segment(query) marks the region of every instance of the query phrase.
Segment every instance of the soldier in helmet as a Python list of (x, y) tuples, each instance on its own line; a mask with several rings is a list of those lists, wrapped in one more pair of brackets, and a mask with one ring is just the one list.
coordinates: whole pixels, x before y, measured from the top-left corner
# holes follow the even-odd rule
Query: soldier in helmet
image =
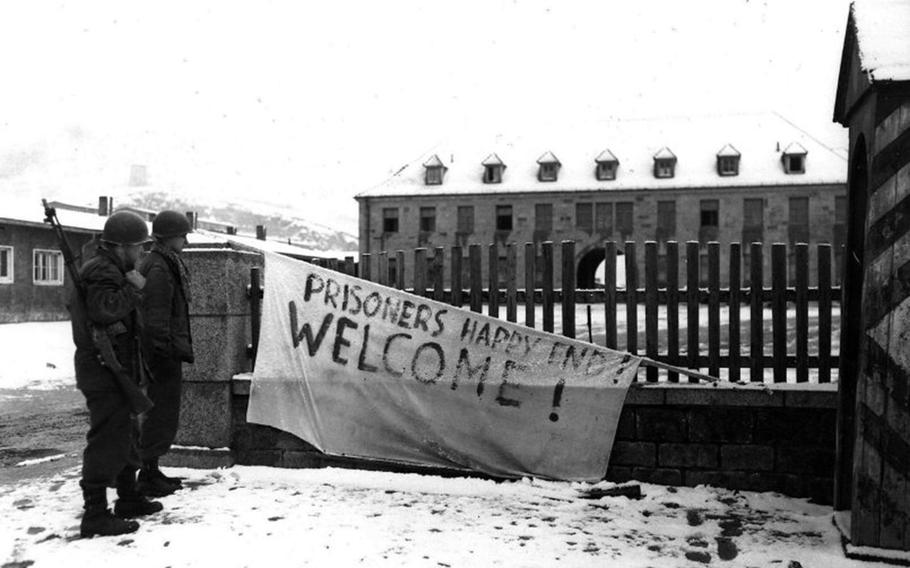
[(138, 478), (139, 490), (149, 496), (166, 496), (181, 488), (180, 478), (166, 476), (159, 468), (159, 458), (168, 451), (175, 438), (178, 426), (182, 381), (182, 363), (193, 363), (194, 357), (188, 314), (190, 296), (188, 272), (180, 256), (186, 241), (186, 235), (192, 230), (187, 217), (178, 211), (164, 210), (156, 216), (152, 226), (154, 241), (151, 251), (143, 260), (140, 270), (146, 281), (142, 310), (144, 322), (143, 349), (149, 363), (151, 374), (148, 394), (155, 406), (146, 414), (140, 430), (139, 451), (142, 463)]
[[(138, 383), (141, 377), (138, 314), (145, 279), (134, 267), (148, 238), (148, 227), (140, 215), (127, 211), (116, 211), (106, 221), (96, 254), (79, 268), (82, 290), (73, 295), (69, 304), (74, 342), (76, 347), (74, 360), (77, 386), (86, 399), (90, 422), (83, 458), (81, 485), (84, 501), (84, 511), (79, 532), (83, 537), (119, 535), (137, 530), (139, 524), (130, 518), (154, 513), (163, 509), (160, 503), (149, 501), (136, 490), (136, 473), (139, 463), (130, 404), (112, 369), (120, 368)], [(100, 332), (112, 346), (116, 361), (104, 360), (97, 338)], [(110, 485), (116, 487), (118, 498), (112, 514), (108, 507), (106, 490)]]

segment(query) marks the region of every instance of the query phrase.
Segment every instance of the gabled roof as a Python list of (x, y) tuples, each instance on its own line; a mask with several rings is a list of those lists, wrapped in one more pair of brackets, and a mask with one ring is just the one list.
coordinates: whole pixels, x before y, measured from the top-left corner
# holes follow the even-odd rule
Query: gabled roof
[[(482, 132), (470, 129), (455, 134), (431, 147), (421, 156), (377, 186), (360, 193), (357, 197), (390, 196), (552, 192), (571, 191), (610, 191), (713, 187), (792, 186), (846, 183), (847, 160), (844, 156), (827, 147), (789, 121), (774, 113), (749, 113), (745, 114), (636, 119), (584, 120), (578, 123), (530, 123), (527, 130)], [(787, 175), (781, 166), (781, 148), (795, 141), (814, 156), (804, 175)], [(605, 139), (613, 141), (610, 148), (623, 157), (623, 170), (614, 180), (598, 180), (592, 164), (594, 158), (604, 156), (603, 143)], [(434, 154), (455, 157), (449, 165), (445, 184), (428, 189), (424, 182), (424, 170), (419, 166)], [(538, 178), (539, 167), (536, 161), (542, 147), (558, 148), (561, 165), (559, 179), (542, 183)], [(717, 151), (727, 143), (742, 153), (739, 176), (719, 176), (717, 170)], [(655, 180), (653, 173), (653, 157), (664, 147), (671, 148), (678, 159), (674, 178)], [(508, 162), (510, 175), (495, 185), (482, 183), (483, 169), (477, 162), (485, 156), (484, 164)]]
[(504, 165), (504, 163), (496, 153), (492, 153), (483, 160), (482, 163), (483, 166)]
[(560, 164), (560, 162), (552, 152), (548, 151), (537, 159), (537, 164), (544, 164), (551, 163)]
[(910, 0), (862, 0), (851, 3), (845, 34), (835, 99), (834, 120), (846, 126), (854, 108), (873, 84), (910, 81)]
[(662, 147), (658, 152), (654, 154), (653, 158), (656, 160), (676, 160), (676, 155), (667, 147)]
[(608, 149), (604, 149), (595, 159), (596, 164), (597, 163), (618, 162), (618, 160), (614, 154)]
[(741, 153), (734, 147), (730, 144), (726, 144), (717, 154), (718, 157), (740, 157)]
[(807, 150), (800, 144), (796, 142), (793, 142), (784, 149), (783, 154), (792, 155), (807, 154)]
[(444, 165), (440, 159), (439, 159), (438, 155), (434, 154), (427, 161), (423, 163), (423, 166), (427, 168), (434, 167), (444, 167)]

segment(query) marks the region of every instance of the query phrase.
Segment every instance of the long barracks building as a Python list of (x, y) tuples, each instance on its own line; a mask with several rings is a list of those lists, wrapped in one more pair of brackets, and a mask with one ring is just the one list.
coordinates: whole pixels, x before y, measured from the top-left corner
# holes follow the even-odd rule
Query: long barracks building
[[(833, 243), (835, 258), (835, 279), (839, 279), (846, 207), (846, 158), (780, 116), (761, 114), (593, 122), (580, 126), (539, 127), (526, 135), (464, 136), (438, 144), (381, 184), (358, 195), (360, 253), (405, 250), (406, 280), (413, 278), (413, 248), (461, 245), (466, 256), (468, 244), (517, 243), (521, 252), (525, 242), (574, 240), (578, 286), (593, 287), (596, 268), (604, 257), (603, 241), (636, 241), (638, 261), (642, 267), (645, 240), (660, 242), (659, 262), (663, 263), (666, 241), (719, 241), (723, 252), (731, 242)], [(560, 282), (561, 247), (555, 246), (555, 280)], [(815, 283), (815, 246), (810, 246), (810, 282)], [(769, 274), (770, 252), (765, 252), (765, 275)], [(519, 262), (519, 282), (524, 282), (523, 262)], [(726, 262), (722, 262), (722, 280), (726, 282)], [(706, 265), (706, 247), (702, 246), (702, 263)]]

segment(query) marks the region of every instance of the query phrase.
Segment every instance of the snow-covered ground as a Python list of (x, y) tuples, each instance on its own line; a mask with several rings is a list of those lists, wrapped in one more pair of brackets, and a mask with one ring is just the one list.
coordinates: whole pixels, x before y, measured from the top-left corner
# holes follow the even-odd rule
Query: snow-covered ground
[(0, 557), (10, 566), (94, 568), (100, 563), (135, 567), (352, 566), (530, 567), (637, 566), (740, 566), (823, 567), (875, 566), (845, 558), (830, 508), (772, 494), (737, 492), (708, 487), (680, 488), (641, 484), (642, 500), (619, 497), (585, 498), (592, 490), (611, 486), (526, 480), (500, 483), (484, 480), (334, 469), (285, 470), (256, 467), (236, 467), (214, 471), (176, 470), (186, 478), (184, 490), (163, 499), (165, 510), (145, 520), (137, 533), (114, 538), (77, 539), (80, 507), (77, 469), (0, 491)]
[[(0, 351), (3, 363), (0, 367), (0, 390), (9, 389), (40, 390), (63, 388), (74, 384), (73, 371), (73, 360), (74, 346), (71, 338), (69, 322), (31, 322), (15, 324), (0, 324)], [(0, 391), (0, 401), (14, 393), (4, 394)]]
[[(876, 567), (885, 565), (846, 559), (831, 508), (771, 493), (742, 492), (710, 487), (679, 488), (640, 483), (642, 499), (597, 494), (614, 485), (524, 480), (506, 482), (341, 469), (291, 470), (240, 466), (216, 470), (171, 469), (186, 479), (184, 490), (163, 499), (165, 510), (144, 520), (137, 533), (113, 538), (78, 539), (80, 512), (79, 468), (68, 464), (45, 474), (0, 486), (0, 566), (5, 568), (36, 567), (96, 567), (101, 563), (136, 567), (345, 566), (569, 566), (685, 566)], [(0, 344), (8, 355), (0, 374), (0, 391), (26, 396), (50, 388), (72, 388), (71, 346), (65, 323), (0, 325)], [(39, 468), (67, 461), (34, 460), (14, 467)], [(14, 396), (0, 400), (0, 412), (19, 400)]]

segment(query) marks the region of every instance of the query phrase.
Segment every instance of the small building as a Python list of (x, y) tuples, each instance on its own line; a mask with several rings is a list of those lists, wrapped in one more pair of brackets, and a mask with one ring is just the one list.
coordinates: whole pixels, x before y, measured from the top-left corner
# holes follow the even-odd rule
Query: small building
[[(741, 115), (610, 121), (548, 127), (542, 122), (530, 125), (529, 134), (517, 132), (487, 137), (473, 133), (441, 143), (401, 169), (387, 181), (358, 195), (360, 253), (407, 251), (420, 247), (461, 246), (466, 256), (468, 243), (480, 245), (572, 240), (576, 242), (574, 263), (579, 288), (594, 287), (596, 269), (604, 258), (604, 242), (645, 241), (661, 243), (658, 262), (664, 269), (667, 241), (718, 241), (723, 248), (734, 242), (832, 243), (838, 267), (846, 206), (846, 158), (773, 112)], [(561, 250), (555, 247), (555, 281), (561, 281)], [(405, 255), (407, 280), (413, 276), (413, 254)], [(765, 274), (770, 275), (770, 254), (765, 254)], [(644, 246), (636, 247), (639, 264), (643, 262)], [(702, 247), (702, 263), (707, 267), (707, 247)], [(811, 262), (810, 282), (815, 282), (815, 262)], [(744, 262), (748, 262), (749, 246), (743, 246)], [(523, 282), (523, 262), (519, 262), (519, 282)], [(726, 262), (720, 278), (726, 282)], [(390, 256), (390, 272), (396, 269)]]
[[(0, 218), (0, 307), (0, 324), (27, 321), (52, 321), (70, 319), (66, 308), (66, 285), (69, 280), (55, 232), (48, 223), (44, 222), (44, 209), (39, 201), (32, 205), (5, 203)], [(87, 209), (75, 210), (59, 208), (57, 214), (72, 249), (76, 255), (103, 230), (108, 211)]]
[(910, 354), (910, 0), (865, 0), (851, 4), (841, 61), (833, 120), (849, 128), (848, 215), (843, 294), (838, 423), (838, 466), (835, 479), (835, 509), (850, 512), (839, 517), (851, 547), (863, 547), (863, 555), (871, 549), (889, 549), (882, 557), (895, 558), (895, 550), (904, 552), (903, 558), (910, 560)]

